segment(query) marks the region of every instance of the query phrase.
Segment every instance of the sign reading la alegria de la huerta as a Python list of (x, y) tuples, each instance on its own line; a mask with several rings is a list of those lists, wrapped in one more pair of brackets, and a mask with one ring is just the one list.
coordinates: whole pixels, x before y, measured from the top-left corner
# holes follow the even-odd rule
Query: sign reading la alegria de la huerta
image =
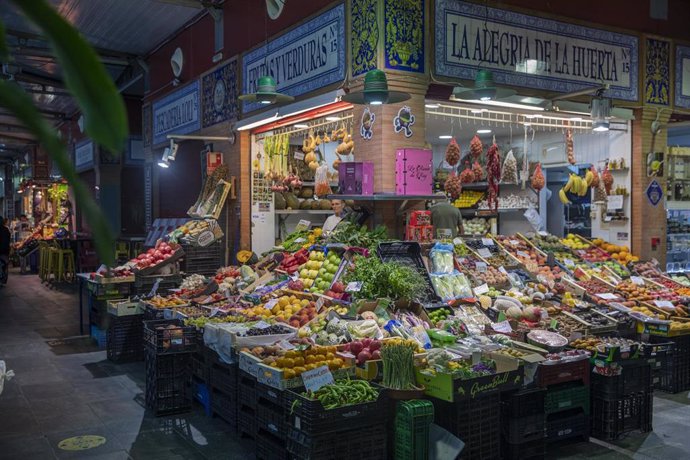
[(456, 0), (436, 0), (435, 27), (435, 73), (442, 76), (473, 80), (479, 68), (492, 70), (497, 84), (519, 86), (551, 91), (568, 92), (606, 84), (611, 85), (605, 96), (626, 100), (638, 100), (639, 39), (635, 36), (572, 24)]

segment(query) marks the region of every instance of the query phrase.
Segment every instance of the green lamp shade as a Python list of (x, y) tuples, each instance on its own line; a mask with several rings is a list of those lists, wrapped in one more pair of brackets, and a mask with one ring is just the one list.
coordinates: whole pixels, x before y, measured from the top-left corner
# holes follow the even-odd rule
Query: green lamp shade
[(387, 79), (386, 75), (382, 70), (375, 69), (370, 71), (365, 75), (364, 84), (364, 89), (360, 91), (351, 92), (343, 96), (341, 100), (354, 104), (368, 104), (375, 105), (399, 103), (409, 99), (411, 96), (407, 92), (393, 91), (388, 90)]
[(494, 81), (492, 71), (485, 69), (480, 69), (475, 78), (475, 83), (473, 88), (454, 87), (452, 95), (453, 99), (472, 100), (492, 100), (505, 98), (516, 94), (515, 90), (497, 87)]
[(250, 102), (256, 102), (264, 104), (268, 104), (280, 102), (288, 102), (294, 100), (294, 97), (277, 92), (275, 80), (270, 76), (261, 76), (257, 81), (257, 92), (239, 96), (239, 100)]

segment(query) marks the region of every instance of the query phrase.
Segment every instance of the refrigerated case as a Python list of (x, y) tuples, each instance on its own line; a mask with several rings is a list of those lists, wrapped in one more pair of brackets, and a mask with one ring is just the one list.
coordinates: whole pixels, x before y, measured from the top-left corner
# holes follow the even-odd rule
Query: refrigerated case
[(667, 210), (667, 271), (671, 272), (690, 271), (690, 202), (687, 210)]

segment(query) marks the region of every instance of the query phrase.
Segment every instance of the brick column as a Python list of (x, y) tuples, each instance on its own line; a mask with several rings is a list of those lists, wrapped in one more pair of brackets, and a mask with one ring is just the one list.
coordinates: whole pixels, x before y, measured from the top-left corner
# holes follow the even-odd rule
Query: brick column
[[(667, 129), (662, 129), (657, 135), (652, 135), (651, 124), (657, 117), (657, 111), (655, 107), (648, 106), (634, 111), (635, 119), (632, 124), (632, 152), (631, 171), (632, 177), (631, 210), (632, 252), (643, 260), (655, 258), (665, 267), (666, 259), (666, 224), (665, 197), (655, 207), (650, 203), (646, 194), (647, 186), (655, 179), (665, 192), (667, 184), (665, 175), (661, 177), (647, 177), (647, 153), (652, 152), (665, 152), (667, 142)], [(664, 125), (668, 122), (671, 113), (665, 109), (658, 120)], [(652, 249), (652, 238), (660, 238), (660, 243), (656, 249)], [(664, 171), (669, 166), (664, 162)]]

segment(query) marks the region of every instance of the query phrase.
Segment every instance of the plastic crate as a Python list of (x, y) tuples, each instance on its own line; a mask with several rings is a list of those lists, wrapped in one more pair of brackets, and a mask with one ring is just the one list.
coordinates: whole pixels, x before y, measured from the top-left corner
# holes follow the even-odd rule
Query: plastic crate
[(193, 399), (200, 403), (204, 409), (207, 416), (212, 416), (212, 407), (211, 392), (207, 384), (200, 382), (196, 382), (192, 381), (191, 384), (191, 392)]
[(561, 441), (566, 439), (579, 438), (587, 440), (589, 435), (589, 417), (585, 412), (580, 409), (574, 409), (566, 411), (560, 412), (546, 416), (546, 442), (551, 443)]
[[(341, 430), (344, 425), (353, 426), (359, 424), (380, 422), (384, 420), (385, 412), (382, 407), (385, 396), (380, 393), (377, 401), (345, 406), (328, 410), (324, 409), (320, 401), (312, 400), (302, 396), (303, 388), (299, 388), (294, 391), (285, 389), (284, 396), (285, 405), (289, 426), (299, 429), (308, 436)], [(260, 396), (257, 391), (257, 398)]]
[(285, 447), (285, 441), (284, 436), (282, 439), (267, 431), (260, 428), (257, 430), (256, 441), (256, 460), (288, 460), (289, 455)]
[(545, 414), (535, 414), (526, 416), (514, 418), (504, 419), (501, 425), (503, 438), (509, 442), (518, 444), (543, 439), (545, 436)]
[(205, 276), (213, 276), (216, 272), (223, 264), (223, 254), (224, 248), (221, 239), (205, 247), (201, 247), (183, 244), (182, 246), (185, 253), (180, 266), (181, 270), (187, 273), (192, 273), (201, 274)]
[(398, 401), (394, 423), (394, 458), (397, 460), (425, 460), (428, 458), (429, 445), (429, 428), (434, 418), (434, 409), (433, 405), (430, 401), (422, 400)]
[(239, 371), (238, 378), (238, 397), (241, 405), (251, 408), (253, 411), (256, 407), (257, 398), (256, 395), (256, 387), (258, 383), (254, 377), (243, 371)]
[(153, 320), (151, 321), (144, 321), (144, 342), (147, 347), (152, 349), (158, 354), (187, 353), (196, 351), (196, 332), (194, 326), (184, 326), (183, 322), (179, 320)]
[(613, 399), (607, 399), (594, 397), (592, 403), (591, 430), (592, 436), (604, 440), (616, 440), (622, 435), (633, 431), (652, 432), (653, 396), (651, 392), (642, 392)]
[(514, 444), (503, 441), (502, 445), (502, 456), (503, 460), (544, 460), (546, 453), (546, 448), (545, 439), (542, 439), (526, 443)]
[(256, 437), (257, 427), (256, 414), (255, 410), (241, 404), (237, 408), (237, 429), (240, 434), (254, 438)]
[(256, 391), (255, 396), (257, 404), (263, 401), (270, 403), (275, 405), (284, 406), (285, 392), (282, 390), (277, 389), (261, 383), (257, 382), (255, 387)]
[(188, 366), (189, 354), (160, 355), (147, 348), (145, 355), (146, 371), (146, 390), (145, 394), (146, 406), (153, 411), (156, 416), (187, 412), (191, 409), (191, 401), (189, 388)]
[(546, 393), (544, 405), (544, 414), (550, 414), (576, 408), (582, 408), (585, 413), (589, 413), (590, 405), (590, 387), (577, 382), (569, 382), (567, 383), (551, 386)]
[(277, 405), (264, 400), (260, 399), (257, 403), (256, 410), (257, 428), (268, 432), (284, 441), (286, 436), (287, 426), (286, 409), (282, 406)]
[(380, 259), (385, 262), (395, 261), (415, 269), (424, 277), (427, 282), (427, 289), (419, 299), (422, 303), (426, 303), (440, 300), (433, 287), (427, 270), (422, 258), (421, 246), (416, 242), (404, 241), (406, 242), (389, 242), (379, 243), (377, 249), (377, 253)]
[(530, 415), (543, 414), (545, 409), (545, 403), (546, 389), (542, 388), (534, 388), (530, 389), (522, 389), (517, 391), (502, 394), (502, 401), (503, 415), (510, 417), (526, 416)]
[(622, 366), (622, 371), (620, 375), (616, 376), (604, 376), (593, 373), (591, 386), (593, 397), (608, 398), (612, 398), (616, 399), (626, 395), (641, 392), (647, 392), (652, 390), (652, 378), (650, 365), (644, 360), (637, 360), (636, 366)]
[(237, 398), (227, 394), (211, 389), (211, 408), (214, 415), (222, 419), (229, 424), (236, 430), (238, 426), (238, 409)]
[(219, 390), (227, 394), (236, 394), (238, 390), (237, 376), (238, 372), (238, 366), (218, 363), (213, 363), (210, 367), (210, 384), (212, 388)]
[(588, 360), (580, 360), (578, 361), (566, 362), (559, 364), (545, 365), (540, 363), (537, 373), (537, 385), (544, 388), (552, 385), (572, 381), (582, 381), (587, 386), (590, 381), (590, 365)]
[(108, 360), (118, 363), (141, 361), (144, 357), (143, 332), (143, 315), (139, 314), (138, 315), (120, 316), (112, 316), (110, 326), (107, 331), (106, 347)]
[(91, 323), (90, 328), (90, 336), (95, 342), (98, 347), (102, 349), (106, 348), (107, 344), (107, 330), (102, 329)]
[(682, 336), (669, 338), (650, 336), (651, 343), (663, 343), (670, 342), (673, 344), (671, 350), (666, 353), (665, 366), (655, 367), (655, 372), (653, 378), (654, 388), (665, 392), (674, 393), (690, 390), (690, 336)]
[(356, 429), (351, 429), (352, 425), (347, 425), (350, 429), (337, 432), (314, 436), (310, 436), (299, 430), (289, 427), (287, 437), (287, 450), (297, 460), (335, 460), (342, 459), (375, 460), (385, 459), (387, 455), (385, 426), (377, 423), (375, 424), (357, 425)]
[(435, 413), (435, 423), (461, 439), (465, 444), (462, 454), (462, 458), (468, 460), (487, 460), (500, 458), (501, 442), (501, 396), (499, 392), (474, 399), (461, 400), (451, 403), (433, 398)]
[(190, 356), (190, 374), (195, 378), (201, 381), (210, 385), (210, 368), (206, 362), (206, 355), (197, 351)]
[(182, 283), (183, 279), (182, 275), (178, 274), (162, 275), (143, 275), (137, 274), (135, 277), (135, 281), (133, 284), (134, 293), (140, 296), (149, 294), (157, 281), (159, 280), (157, 292), (159, 294), (165, 294), (171, 289), (175, 289)]

